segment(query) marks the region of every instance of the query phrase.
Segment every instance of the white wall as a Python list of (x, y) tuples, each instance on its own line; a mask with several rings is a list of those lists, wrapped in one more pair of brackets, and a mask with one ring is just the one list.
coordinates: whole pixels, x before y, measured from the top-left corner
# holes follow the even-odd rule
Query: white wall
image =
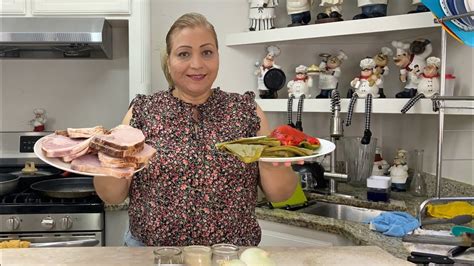
[[(204, 14), (215, 27), (218, 34), (220, 49), (220, 71), (214, 86), (220, 86), (223, 90), (242, 93), (247, 90), (256, 90), (256, 79), (253, 75), (255, 61), (259, 60), (265, 55), (265, 45), (251, 45), (232, 47), (225, 47), (226, 34), (247, 31), (248, 25), (248, 2), (240, 0), (204, 0), (196, 1), (174, 0), (153, 0), (152, 5), (152, 88), (159, 91), (168, 87), (161, 70), (159, 56), (164, 44), (166, 34), (173, 21), (185, 12), (198, 12)], [(436, 162), (437, 130), (437, 115), (387, 115), (375, 114), (372, 118), (373, 123), (372, 130), (378, 141), (378, 145), (382, 146), (385, 159), (391, 161), (397, 148), (411, 150), (418, 148), (426, 149), (424, 171), (434, 173)], [(294, 75), (294, 69), (297, 65), (319, 63), (318, 54), (322, 52), (336, 53), (341, 48), (351, 57), (342, 65), (341, 90), (345, 92), (351, 79), (358, 75), (360, 59), (366, 56), (372, 56), (383, 46), (390, 46), (390, 41), (379, 42), (374, 37), (358, 37), (350, 40), (345, 39), (317, 40), (310, 44), (303, 42), (278, 44), (282, 50), (282, 54), (277, 58), (277, 64), (281, 65), (289, 79)], [(446, 121), (446, 134), (444, 158), (450, 159), (444, 162), (443, 175), (446, 177), (473, 184), (473, 116), (447, 116)], [(459, 86), (455, 95), (474, 95), (472, 75), (473, 49), (456, 43), (450, 37), (448, 55), (448, 69), (458, 77), (457, 82)], [(328, 114), (311, 114), (303, 114), (303, 123), (306, 132), (320, 137), (328, 135), (329, 127)], [(402, 86), (398, 80), (398, 69), (391, 61), (390, 65), (392, 74), (386, 79), (386, 94), (393, 97)], [(410, 4), (411, 0), (390, 1), (388, 14), (401, 14), (413, 9)], [(363, 131), (363, 115), (356, 114), (351, 127), (345, 129), (346, 136), (361, 135)], [(286, 13), (286, 1), (282, 0), (277, 10), (277, 27), (284, 27), (291, 22)], [(360, 11), (353, 1), (344, 1), (343, 18), (350, 19)], [(414, 36), (410, 41), (418, 37), (424, 37), (432, 40), (434, 47), (434, 55), (439, 55), (440, 47), (440, 33), (433, 34), (427, 31), (424, 36)], [(267, 113), (272, 127), (286, 122), (286, 113)], [(313, 21), (319, 9), (313, 7), (312, 11)], [(284, 90), (280, 90), (280, 98), (286, 98)]]
[(0, 60), (1, 94), (1, 110), (0, 131), (27, 131), (33, 129), (27, 122), (33, 118), (33, 109), (38, 107), (46, 109), (48, 120), (46, 126), (48, 130), (64, 129), (68, 127), (86, 127), (101, 125), (110, 128), (120, 123), (128, 107), (128, 89), (129, 85), (128, 58), (128, 29), (124, 27), (113, 27), (113, 60), (97, 59), (74, 59), (42, 60), (10, 59)]

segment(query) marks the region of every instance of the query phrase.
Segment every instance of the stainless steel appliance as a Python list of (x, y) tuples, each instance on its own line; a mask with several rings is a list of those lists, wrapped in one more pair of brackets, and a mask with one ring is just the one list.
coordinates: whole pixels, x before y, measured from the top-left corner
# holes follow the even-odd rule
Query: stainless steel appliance
[[(104, 204), (96, 194), (77, 197), (51, 197), (32, 188), (19, 186), (10, 193), (0, 196), (0, 241), (15, 239), (20, 239), (32, 242), (38, 246), (89, 246), (93, 245), (104, 246), (105, 233), (104, 224)], [(36, 157), (33, 151), (33, 146), (36, 141), (43, 136), (52, 132), (0, 132), (0, 174), (17, 172), (22, 170), (26, 162), (34, 162), (37, 168), (42, 171), (55, 174), (42, 177), (35, 177), (35, 181), (40, 182), (44, 179), (66, 179), (79, 176), (69, 174), (47, 165)]]
[(7, 58), (11, 59), (20, 58), (32, 58), (37, 59), (46, 58), (50, 59), (65, 58), (99, 58), (112, 59), (112, 28), (110, 24), (106, 19), (97, 17), (80, 18), (42, 17), (2, 17), (2, 26), (0, 29), (0, 58)]

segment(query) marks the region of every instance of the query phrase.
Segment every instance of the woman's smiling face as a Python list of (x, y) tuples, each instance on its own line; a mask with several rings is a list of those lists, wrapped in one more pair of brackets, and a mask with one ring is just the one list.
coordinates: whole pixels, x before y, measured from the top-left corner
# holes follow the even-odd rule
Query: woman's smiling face
[(168, 66), (170, 74), (174, 82), (176, 88), (189, 95), (198, 96), (209, 92), (217, 76), (219, 65), (219, 56), (216, 42), (212, 32), (204, 26), (197, 26), (190, 28), (185, 28), (173, 34), (171, 40), (171, 51), (168, 60)]

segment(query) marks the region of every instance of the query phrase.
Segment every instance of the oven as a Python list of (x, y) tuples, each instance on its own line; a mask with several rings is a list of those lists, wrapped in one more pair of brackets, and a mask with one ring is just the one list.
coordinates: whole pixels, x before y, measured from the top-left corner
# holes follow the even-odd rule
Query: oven
[[(51, 197), (38, 192), (25, 184), (20, 177), (19, 185), (12, 191), (0, 196), (0, 241), (16, 239), (28, 241), (38, 247), (87, 246), (105, 246), (105, 223), (104, 204), (95, 193), (80, 197), (69, 197), (65, 198)], [(84, 178), (89, 179), (91, 177), (84, 177), (68, 173), (50, 166), (38, 159), (33, 152), (33, 145), (38, 139), (52, 132), (0, 132), (0, 174), (16, 172), (20, 171), (28, 164), (32, 162), (38, 170), (52, 174), (43, 176), (35, 177), (34, 183), (50, 179)]]

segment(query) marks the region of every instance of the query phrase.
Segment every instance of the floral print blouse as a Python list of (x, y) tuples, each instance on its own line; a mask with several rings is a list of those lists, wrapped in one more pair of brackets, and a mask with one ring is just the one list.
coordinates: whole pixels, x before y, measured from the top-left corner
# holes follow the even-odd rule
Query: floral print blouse
[[(232, 155), (217, 150), (214, 144), (239, 138), (255, 136), (260, 127), (260, 119), (257, 115), (255, 97), (251, 91), (242, 95), (235, 93), (228, 93), (216, 88), (205, 103), (198, 105), (186, 103), (172, 95), (172, 89), (161, 91), (149, 96), (139, 95), (134, 99), (131, 126), (141, 129), (145, 136), (147, 144), (154, 146), (157, 150), (156, 156), (151, 159), (147, 168), (136, 174), (131, 184), (129, 213), (131, 234), (148, 246), (163, 246), (210, 245), (218, 243), (229, 243), (241, 246), (256, 246), (260, 242), (261, 231), (256, 219), (255, 210), (259, 173), (257, 163), (245, 164)], [(197, 109), (198, 119), (192, 118)]]

